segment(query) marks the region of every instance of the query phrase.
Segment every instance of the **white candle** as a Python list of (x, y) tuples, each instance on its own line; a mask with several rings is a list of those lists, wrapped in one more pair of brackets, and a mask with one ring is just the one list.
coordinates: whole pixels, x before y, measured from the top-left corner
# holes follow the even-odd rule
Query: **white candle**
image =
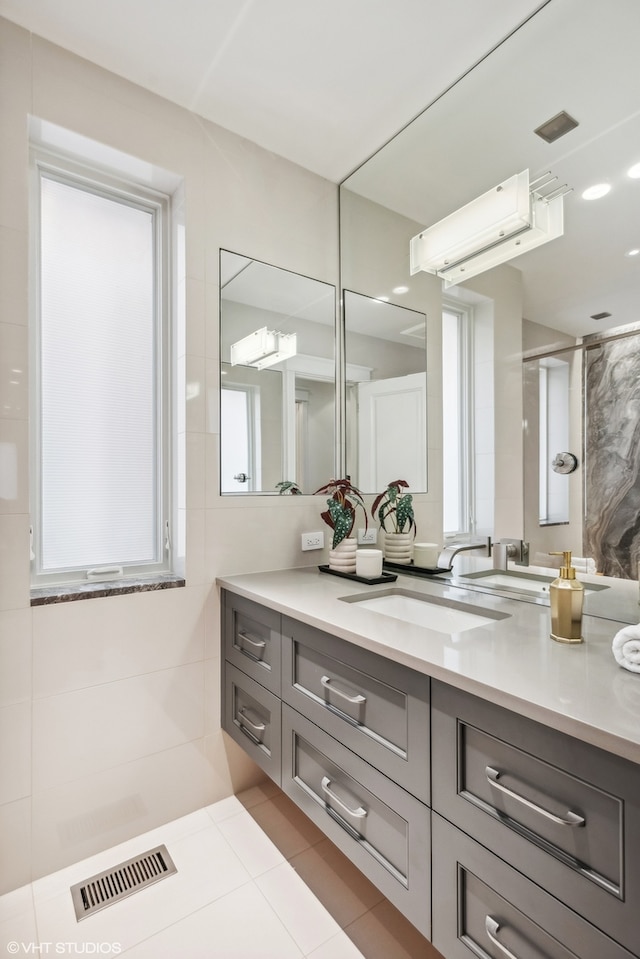
[(413, 556), (414, 565), (421, 568), (435, 569), (437, 566), (437, 562), (440, 551), (438, 544), (432, 543), (414, 543)]
[(383, 554), (381, 550), (373, 549), (358, 549), (356, 553), (356, 575), (366, 578), (372, 578), (379, 577), (382, 573)]

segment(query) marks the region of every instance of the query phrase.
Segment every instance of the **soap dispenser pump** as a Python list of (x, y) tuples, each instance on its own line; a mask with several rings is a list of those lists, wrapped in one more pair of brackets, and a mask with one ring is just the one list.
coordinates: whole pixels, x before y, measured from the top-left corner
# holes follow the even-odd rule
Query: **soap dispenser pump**
[(556, 641), (564, 643), (578, 643), (583, 642), (582, 631), (582, 615), (584, 591), (583, 585), (576, 578), (575, 568), (571, 564), (571, 551), (553, 552), (551, 555), (563, 555), (563, 564), (560, 569), (560, 576), (550, 584), (551, 625), (551, 638)]

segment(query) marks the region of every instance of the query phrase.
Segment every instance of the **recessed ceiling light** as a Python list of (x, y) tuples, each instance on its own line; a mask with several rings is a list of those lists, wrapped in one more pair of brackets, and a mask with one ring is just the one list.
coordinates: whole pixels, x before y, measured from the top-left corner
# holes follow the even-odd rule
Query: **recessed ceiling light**
[(408, 286), (402, 285), (394, 288), (393, 288), (392, 292), (397, 295), (401, 295), (407, 292), (408, 292), (409, 288)]
[(598, 199), (606, 195), (611, 189), (611, 185), (606, 183), (600, 183), (592, 186), (583, 191), (582, 198), (588, 200)]
[(627, 172), (628, 176), (632, 178), (640, 178), (640, 163), (635, 163)]
[(632, 257), (637, 256), (640, 252), (640, 248), (634, 248), (629, 250), (624, 254), (628, 257)]
[(385, 302), (383, 303), (389, 302), (389, 297), (387, 296), (381, 296), (374, 298), (374, 299), (379, 302)]

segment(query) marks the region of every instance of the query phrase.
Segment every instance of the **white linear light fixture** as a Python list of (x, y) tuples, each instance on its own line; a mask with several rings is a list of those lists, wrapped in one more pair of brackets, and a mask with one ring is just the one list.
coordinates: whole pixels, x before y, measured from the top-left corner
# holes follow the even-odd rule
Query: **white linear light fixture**
[(266, 326), (257, 330), (231, 345), (230, 350), (230, 360), (232, 366), (239, 365), (255, 367), (260, 370), (296, 355), (297, 349), (297, 338), (295, 333), (286, 334), (276, 331), (269, 331)]
[(563, 235), (563, 197), (570, 189), (564, 186), (545, 195), (541, 192), (555, 179), (546, 174), (529, 185), (529, 170), (524, 171), (509, 178), (411, 239), (410, 244), (410, 271), (412, 275), (422, 270), (443, 277), (445, 289), (471, 278), (549, 241)]

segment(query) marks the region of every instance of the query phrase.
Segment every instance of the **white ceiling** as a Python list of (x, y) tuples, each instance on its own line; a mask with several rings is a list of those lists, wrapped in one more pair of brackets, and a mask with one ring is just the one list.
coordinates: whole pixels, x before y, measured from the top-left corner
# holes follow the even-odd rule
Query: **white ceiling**
[(247, 138), (331, 180), (339, 182), (384, 143), (540, 5), (542, 0), (322, 0), (314, 3), (310, 0), (0, 0), (0, 15)]
[[(624, 250), (640, 244), (640, 181), (625, 182), (623, 173), (640, 140), (637, 51), (640, 40), (640, 2), (633, 0), (504, 0), (307, 0), (0, 0), (0, 15), (337, 183), (344, 179), (534, 12), (543, 11), (449, 92), (350, 181), (350, 187), (426, 225), (526, 166), (534, 175), (550, 166), (575, 189), (565, 202), (565, 237), (515, 260), (524, 277), (526, 316), (577, 336), (636, 320), (640, 294), (639, 263), (624, 257)], [(562, 109), (574, 114), (582, 126), (550, 148), (531, 135), (532, 128)], [(609, 179), (616, 187), (609, 197), (588, 209), (578, 192), (593, 179)], [(611, 320), (599, 323), (588, 318), (603, 309), (612, 312)], [(526, 55), (519, 49), (531, 37)]]
[(299, 319), (330, 326), (335, 325), (335, 286), (223, 250), (220, 259), (220, 279), (221, 299), (271, 311), (278, 315), (278, 326), (283, 329), (281, 320), (289, 318)]

